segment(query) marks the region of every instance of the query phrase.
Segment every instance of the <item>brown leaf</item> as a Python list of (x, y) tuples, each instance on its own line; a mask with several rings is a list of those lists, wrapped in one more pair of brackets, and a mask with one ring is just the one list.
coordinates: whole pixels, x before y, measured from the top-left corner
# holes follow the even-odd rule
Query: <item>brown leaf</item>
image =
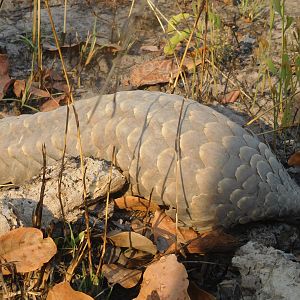
[(124, 196), (114, 200), (116, 206), (120, 209), (132, 210), (145, 211), (155, 212), (158, 208), (158, 205), (153, 202), (139, 197), (131, 196)]
[(155, 262), (148, 266), (144, 273), (140, 292), (136, 299), (137, 300), (159, 299), (166, 300), (173, 300), (175, 299), (186, 300), (190, 299), (187, 290), (189, 283), (187, 278), (188, 276), (184, 266), (178, 262), (176, 256), (173, 254), (166, 256), (162, 257), (160, 260)]
[(55, 98), (52, 98), (43, 103), (40, 107), (40, 111), (45, 112), (54, 110), (60, 107), (60, 102), (64, 101), (66, 97), (65, 95), (62, 95)]
[(215, 252), (227, 252), (233, 250), (240, 245), (237, 240), (231, 235), (225, 233), (221, 230), (214, 230), (200, 235), (199, 234), (197, 238), (190, 241), (187, 247), (188, 253), (197, 253), (199, 254)]
[(25, 80), (15, 80), (14, 85), (14, 90), (13, 88), (14, 93), (16, 96), (16, 97), (20, 98), (25, 90), (26, 86), (26, 84)]
[(167, 60), (157, 60), (146, 62), (142, 64), (133, 67), (130, 72), (130, 82), (132, 86), (138, 87), (144, 85), (153, 85), (158, 83), (162, 83), (169, 82), (171, 78), (175, 77), (177, 75), (178, 69), (177, 65), (173, 62), (172, 58)]
[(142, 271), (138, 270), (133, 270), (122, 267), (115, 264), (104, 264), (102, 268), (104, 275), (108, 281), (109, 283), (113, 284), (117, 283), (124, 287), (125, 288), (131, 288), (137, 285), (142, 275)]
[(291, 166), (300, 166), (300, 152), (297, 152), (295, 153), (289, 157), (288, 161), (288, 165)]
[(240, 91), (238, 90), (234, 90), (230, 92), (225, 95), (221, 101), (221, 103), (225, 104), (229, 103), (233, 103), (237, 101), (240, 95)]
[(52, 86), (54, 88), (58, 91), (62, 92), (69, 93), (69, 89), (67, 84), (63, 82), (54, 82)]
[(154, 241), (157, 241), (160, 237), (164, 237), (167, 241), (169, 245), (169, 248), (176, 240), (176, 235), (177, 233), (177, 241), (183, 243), (186, 241), (179, 230), (176, 232), (176, 223), (168, 216), (162, 211), (161, 210), (157, 210), (154, 215), (153, 219), (151, 221), (154, 238)]
[(67, 282), (62, 282), (58, 284), (57, 284), (50, 289), (47, 296), (46, 300), (92, 300), (93, 298), (88, 295), (78, 291), (73, 290), (69, 283)]
[(5, 54), (0, 54), (0, 100), (3, 98), (8, 88), (12, 82), (14, 80), (10, 79), (10, 78), (8, 74), (9, 69), (9, 65), (8, 56)]
[(201, 234), (201, 235), (190, 228), (180, 227), (176, 229), (176, 223), (168, 216), (163, 212), (158, 210), (155, 214), (153, 219), (151, 220), (153, 233), (154, 237), (154, 241), (158, 244), (158, 238), (163, 237), (167, 240), (169, 247), (166, 253), (171, 253), (175, 251), (176, 234), (177, 236), (177, 242), (183, 245), (187, 245), (185, 247), (189, 253), (196, 253), (200, 254), (204, 253), (220, 251), (229, 251), (233, 249), (237, 246), (237, 241), (233, 236), (226, 234), (220, 230), (210, 231)]
[(110, 235), (109, 238), (115, 245), (116, 246), (121, 247), (132, 248), (144, 251), (150, 253), (154, 255), (156, 254), (157, 250), (156, 246), (152, 243), (152, 241), (145, 237), (140, 234), (133, 232), (122, 232), (112, 235)]
[[(54, 52), (58, 51), (58, 50), (56, 46), (49, 43), (44, 42), (43, 45), (43, 49), (46, 51)], [(66, 49), (79, 48), (81, 43), (79, 42), (75, 42), (77, 43), (72, 43), (61, 45), (60, 44), (60, 48), (63, 49), (61, 50)]]
[(140, 50), (142, 51), (157, 52), (159, 51), (159, 48), (157, 46), (151, 45), (144, 45), (142, 46), (141, 46)]
[[(14, 83), (14, 92), (16, 96), (17, 97), (21, 97), (25, 91), (26, 89), (26, 84), (25, 80), (16, 80)], [(37, 97), (43, 98), (47, 98), (50, 97), (50, 93), (47, 91), (37, 88), (32, 84), (34, 84), (33, 82), (29, 88), (29, 93)]]
[(30, 94), (34, 95), (34, 96), (42, 98), (46, 98), (50, 97), (50, 93), (47, 91), (37, 88), (32, 85), (31, 85), (29, 89)]
[[(35, 228), (26, 228), (22, 227), (13, 230), (1, 236), (0, 237), (0, 263), (4, 264), (7, 263), (14, 263), (16, 267), (17, 272), (23, 273), (33, 271), (41, 267), (45, 263), (47, 262), (56, 254), (57, 250), (56, 246), (51, 237), (43, 238), (43, 233), (39, 230)], [(10, 274), (10, 271), (4, 266), (2, 270), (4, 274)]]

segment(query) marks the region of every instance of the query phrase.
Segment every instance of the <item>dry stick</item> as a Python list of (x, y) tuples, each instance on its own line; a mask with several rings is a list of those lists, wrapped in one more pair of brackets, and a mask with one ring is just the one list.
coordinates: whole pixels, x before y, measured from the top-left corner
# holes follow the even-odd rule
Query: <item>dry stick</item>
[[(85, 169), (83, 157), (82, 140), (81, 141), (80, 126), (78, 116), (76, 109), (74, 105), (74, 101), (69, 81), (65, 65), (62, 54), (57, 35), (52, 16), (51, 11), (48, 4), (48, 0), (45, 0), (46, 7), (48, 12), (49, 18), (51, 24), (52, 30), (55, 40), (56, 45), (62, 65), (64, 75), (68, 88), (69, 95), (67, 109), (66, 128), (64, 140), (64, 145), (62, 158), (61, 179), (62, 177), (62, 173), (64, 166), (64, 161), (66, 152), (67, 138), (68, 127), (69, 115), (69, 107), (72, 106), (75, 118), (77, 131), (77, 138), (79, 142), (80, 150), (80, 157), (81, 169), (83, 184), (83, 194), (84, 202), (86, 202), (86, 195), (87, 195), (85, 182)], [(90, 235), (89, 220), (85, 218), (87, 234), (87, 240), (89, 252), (89, 264), (90, 272), (92, 272), (92, 268), (91, 249), (92, 251)], [(59, 180), (59, 184), (61, 187), (61, 180)], [(62, 202), (60, 197), (60, 203), (62, 207)], [(65, 223), (65, 217), (64, 220)], [(60, 191), (60, 186), (59, 189)]]
[(173, 85), (173, 91), (176, 86), (179, 79), (180, 74), (182, 69), (185, 58), (187, 54), (188, 49), (192, 39), (194, 33), (200, 19), (200, 17), (205, 6), (205, 4), (206, 0), (202, 0), (201, 6), (200, 7), (199, 12), (195, 21), (194, 24), (193, 28), (190, 35), (186, 46), (185, 49), (182, 59), (180, 63), (179, 69)]
[[(106, 78), (105, 82), (103, 86), (99, 91), (98, 89), (99, 96), (97, 101), (89, 117), (87, 118), (89, 123), (96, 110), (101, 100), (102, 96), (110, 83), (116, 67), (120, 65), (121, 60), (128, 50), (129, 44), (130, 44), (130, 40), (135, 30), (134, 23), (135, 25), (134, 19), (134, 15), (130, 15), (128, 18), (127, 26), (124, 26), (124, 27), (121, 33), (120, 46), (123, 51), (119, 51), (116, 57), (113, 61), (112, 66)], [(141, 4), (141, 10), (145, 5), (146, 4)]]
[(200, 85), (199, 90), (200, 88), (200, 93), (202, 92), (203, 84), (204, 73), (205, 65), (206, 49), (207, 43), (207, 39), (208, 21), (208, 1), (206, 0), (205, 3), (205, 28), (204, 41), (202, 57), (201, 74)]
[(223, 72), (214, 64), (208, 59), (206, 57), (205, 61), (207, 62), (214, 68), (223, 76), (229, 81), (227, 82), (230, 82), (234, 87), (238, 88), (241, 93), (246, 97), (252, 101), (253, 100), (251, 96), (250, 96), (238, 85), (232, 80)]
[(38, 3), (37, 10), (37, 35), (38, 53), (38, 58), (37, 56), (38, 61), (39, 79), (41, 85), (42, 75), (41, 73), (43, 68), (42, 65), (42, 56), (41, 39), (41, 0), (38, 0), (37, 5)]
[(82, 260), (84, 256), (87, 246), (87, 240), (84, 240), (77, 252), (77, 254), (72, 260), (66, 272), (65, 279), (68, 282), (70, 282), (74, 274), (74, 272), (75, 270)]
[(175, 189), (176, 187), (176, 204), (175, 225), (175, 251), (176, 253), (178, 249), (177, 247), (178, 241), (177, 236), (178, 238), (178, 226), (179, 218), (178, 213), (179, 205), (178, 198), (179, 178), (179, 176), (182, 174), (178, 171), (181, 171), (180, 164), (181, 155), (180, 154), (180, 139), (182, 120), (183, 110), (184, 106), (185, 98), (183, 98), (182, 101), (179, 115), (177, 127), (175, 144), (176, 160), (175, 174), (176, 178)]
[(40, 193), (40, 198), (34, 211), (32, 217), (32, 221), (33, 227), (39, 228), (40, 229), (41, 228), (41, 224), (43, 209), (43, 202), (45, 194), (46, 180), (45, 176), (46, 174), (47, 161), (46, 156), (46, 148), (45, 144), (42, 144), (42, 152), (43, 162), (43, 166), (42, 183)]
[(97, 266), (96, 276), (97, 278), (102, 268), (105, 253), (107, 240), (107, 236), (108, 216), (108, 209), (110, 194), (111, 187), (112, 175), (113, 166), (115, 163), (116, 156), (115, 153), (115, 147), (113, 147), (112, 152), (112, 157), (111, 161), (112, 161), (109, 173), (108, 184), (108, 188), (106, 200), (105, 213), (105, 224), (104, 229), (103, 246), (101, 255), (98, 267)]

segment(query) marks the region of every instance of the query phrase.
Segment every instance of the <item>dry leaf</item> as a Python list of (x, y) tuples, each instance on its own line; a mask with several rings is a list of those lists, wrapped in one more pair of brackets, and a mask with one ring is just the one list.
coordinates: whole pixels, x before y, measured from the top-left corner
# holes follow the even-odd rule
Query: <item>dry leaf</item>
[(154, 215), (153, 219), (151, 221), (153, 234), (154, 236), (154, 241), (157, 242), (160, 237), (164, 237), (167, 240), (169, 247), (176, 241), (176, 233), (177, 235), (177, 241), (180, 242), (184, 243), (186, 241), (185, 240), (180, 231), (176, 231), (176, 225), (174, 221), (162, 211), (161, 210), (157, 210)]
[(46, 300), (92, 300), (93, 298), (88, 295), (78, 291), (73, 290), (69, 283), (67, 282), (64, 282), (57, 284), (50, 289), (47, 296)]
[[(50, 97), (50, 93), (47, 91), (39, 89), (34, 86), (34, 84), (33, 82), (29, 88), (29, 93), (34, 96), (42, 98), (46, 98)], [(21, 97), (24, 92), (25, 92), (26, 88), (26, 84), (25, 80), (16, 80), (14, 83), (14, 92), (16, 96), (17, 97)]]
[(159, 51), (159, 48), (157, 46), (149, 45), (143, 45), (145, 46), (141, 46), (140, 50), (143, 51), (155, 52)]
[(116, 206), (120, 209), (132, 210), (145, 211), (149, 211), (154, 212), (158, 209), (158, 205), (153, 202), (139, 197), (131, 196), (124, 196), (114, 200)]
[(178, 262), (176, 256), (173, 254), (166, 256), (162, 257), (159, 261), (155, 262), (148, 266), (144, 273), (140, 292), (136, 299), (137, 300), (159, 299), (162, 300), (176, 300), (174, 299), (186, 300), (190, 299), (187, 290), (189, 283), (187, 278), (188, 276), (185, 268), (182, 264)]
[(234, 236), (225, 233), (221, 230), (213, 230), (215, 231), (210, 231), (206, 233), (200, 234), (197, 238), (193, 240), (188, 244), (187, 249), (189, 253), (195, 253), (202, 254), (200, 253), (222, 252), (226, 252), (234, 250), (235, 248), (239, 246), (239, 244), (237, 240)]
[(228, 93), (222, 98), (221, 103), (225, 104), (229, 103), (233, 103), (237, 101), (240, 95), (240, 91), (238, 90), (234, 90)]
[(133, 67), (130, 72), (130, 81), (131, 85), (137, 87), (145, 85), (153, 85), (158, 83), (162, 83), (169, 82), (171, 78), (175, 77), (177, 75), (178, 69), (177, 65), (173, 62), (172, 58), (167, 60), (157, 60), (146, 62), (142, 64)]
[(0, 100), (3, 98), (8, 88), (13, 80), (11, 79), (10, 78), (8, 74), (9, 69), (9, 65), (8, 56), (5, 54), (0, 54)]
[(69, 93), (69, 89), (67, 84), (61, 81), (59, 82), (54, 82), (52, 86), (54, 88), (58, 91), (67, 93), (67, 94)]
[(137, 285), (142, 275), (142, 271), (138, 270), (133, 270), (122, 267), (115, 264), (104, 264), (102, 268), (104, 275), (108, 281), (109, 283), (113, 284), (117, 283), (124, 287), (125, 288), (131, 288)]
[(14, 93), (18, 99), (19, 98), (20, 98), (25, 90), (26, 86), (26, 84), (25, 80), (15, 80), (14, 85), (14, 90), (13, 88)]
[[(16, 267), (17, 272), (23, 273), (33, 271), (41, 267), (45, 263), (47, 262), (56, 254), (57, 250), (56, 246), (53, 240), (49, 237), (44, 239), (41, 231), (35, 228), (26, 228), (22, 227), (13, 230), (1, 236), (0, 237), (0, 263), (4, 264), (7, 263), (14, 263)], [(8, 269), (2, 266), (2, 270), (4, 274), (10, 274)]]
[(60, 107), (60, 102), (64, 100), (65, 100), (66, 96), (64, 95), (62, 95), (55, 98), (52, 98), (43, 103), (40, 107), (40, 111), (45, 112), (54, 110)]
[(183, 245), (187, 245), (185, 247), (189, 253), (196, 253), (200, 254), (204, 253), (220, 251), (230, 251), (235, 248), (238, 244), (236, 239), (232, 235), (227, 234), (220, 230), (210, 231), (200, 234), (189, 228), (177, 228), (176, 232), (176, 223), (168, 216), (163, 212), (158, 210), (155, 214), (153, 219), (151, 221), (155, 244), (159, 244), (158, 241), (160, 237), (164, 237), (168, 243), (169, 248), (165, 251), (168, 253), (172, 253), (175, 251), (176, 233), (177, 235), (177, 242)]
[(291, 166), (300, 166), (300, 152), (297, 152), (295, 153), (289, 157), (288, 161), (288, 165)]
[(150, 253), (154, 255), (156, 254), (157, 250), (156, 246), (152, 243), (152, 241), (145, 237), (140, 234), (133, 232), (121, 232), (116, 234), (109, 236), (109, 238), (115, 245), (116, 246), (121, 247), (132, 248)]
[(30, 94), (34, 95), (34, 96), (42, 98), (46, 98), (50, 97), (50, 93), (48, 91), (42, 90), (33, 86), (32, 84), (29, 89)]

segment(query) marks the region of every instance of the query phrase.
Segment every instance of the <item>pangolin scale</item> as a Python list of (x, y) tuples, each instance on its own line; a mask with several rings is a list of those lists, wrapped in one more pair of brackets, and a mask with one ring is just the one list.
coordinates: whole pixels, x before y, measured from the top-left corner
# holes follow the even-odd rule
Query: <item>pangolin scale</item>
[[(111, 160), (113, 148), (116, 148), (116, 162), (130, 181), (133, 194), (141, 195), (170, 208), (166, 211), (171, 217), (175, 216), (176, 206), (180, 222), (186, 226), (191, 226), (200, 231), (217, 226), (230, 227), (240, 223), (269, 219), (298, 219), (300, 215), (300, 188), (291, 178), (267, 145), (263, 143), (255, 136), (213, 109), (190, 100), (184, 100), (181, 96), (169, 95), (161, 93), (141, 91), (131, 91), (91, 98), (84, 101), (79, 101), (75, 104), (79, 117), (84, 155)], [(10, 182), (19, 184), (39, 173), (42, 163), (41, 147), (45, 142), (50, 165), (51, 161), (61, 159), (64, 139), (66, 108), (62, 107), (51, 112), (0, 119), (0, 184)], [(78, 144), (74, 117), (71, 111), (68, 134), (67, 155), (78, 156)]]

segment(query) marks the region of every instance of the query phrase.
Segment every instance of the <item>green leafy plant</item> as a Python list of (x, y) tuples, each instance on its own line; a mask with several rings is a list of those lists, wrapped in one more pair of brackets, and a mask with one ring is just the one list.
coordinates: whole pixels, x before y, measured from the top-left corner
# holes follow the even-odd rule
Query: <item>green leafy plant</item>
[(164, 53), (167, 55), (171, 55), (173, 54), (176, 47), (179, 43), (188, 38), (191, 33), (191, 31), (189, 28), (185, 28), (181, 30), (178, 30), (177, 27), (179, 24), (183, 24), (191, 15), (187, 13), (180, 13), (180, 14), (173, 16), (168, 22), (168, 27), (166, 33), (168, 34), (169, 38), (167, 43), (164, 48)]
[[(282, 114), (281, 123), (282, 127), (289, 126), (292, 116), (291, 114), (292, 110), (293, 99), (296, 93), (297, 87), (299, 86), (300, 72), (300, 59), (299, 52), (290, 51), (288, 48), (288, 31), (295, 20), (291, 17), (286, 15), (284, 9), (284, 1), (278, 0), (272, 0), (271, 7), (270, 30), (272, 30), (274, 26), (275, 12), (278, 13), (281, 19), (281, 39), (280, 62), (276, 63), (270, 56), (265, 59), (267, 70), (270, 76), (275, 76), (277, 80), (276, 84), (271, 85), (270, 88), (274, 105), (274, 129), (278, 129), (279, 124), (278, 116)], [(299, 36), (297, 42), (299, 45)]]

